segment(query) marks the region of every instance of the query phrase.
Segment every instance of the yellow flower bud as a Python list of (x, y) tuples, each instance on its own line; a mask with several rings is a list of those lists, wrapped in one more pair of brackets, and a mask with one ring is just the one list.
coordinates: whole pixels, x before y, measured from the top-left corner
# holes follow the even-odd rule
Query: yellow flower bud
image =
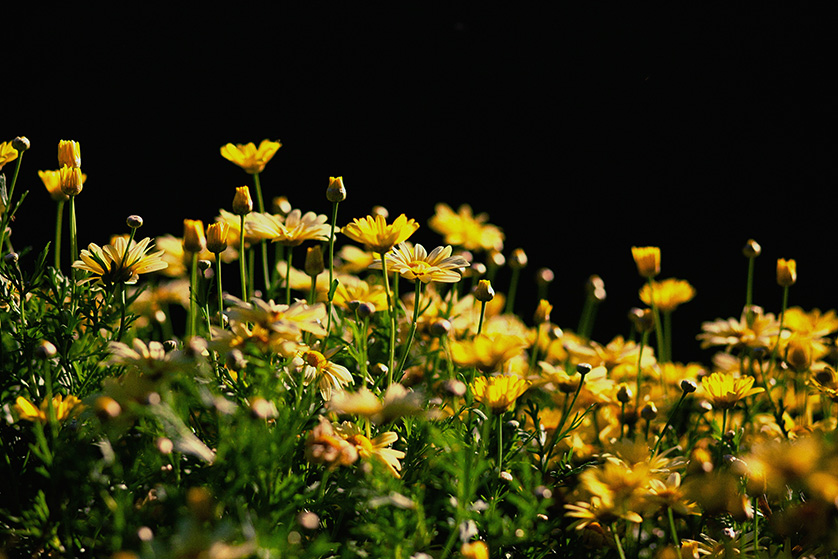
[(321, 246), (320, 245), (316, 245), (307, 249), (306, 259), (304, 266), (304, 270), (307, 275), (311, 277), (315, 277), (324, 271), (325, 269)]
[(788, 287), (796, 283), (797, 276), (796, 267), (796, 261), (792, 259), (787, 260), (780, 258), (777, 262), (777, 283), (783, 287)]
[(228, 247), (227, 238), (229, 230), (229, 226), (227, 222), (223, 221), (218, 221), (218, 222), (207, 225), (206, 234), (207, 249), (216, 254), (223, 252)]
[(62, 193), (68, 196), (75, 196), (81, 193), (83, 186), (83, 177), (81, 171), (78, 167), (70, 167), (65, 165), (60, 168), (60, 186)]
[(538, 304), (537, 308), (534, 314), (534, 320), (535, 324), (542, 324), (550, 321), (550, 313), (553, 307), (547, 300), (541, 299)]
[(634, 259), (640, 276), (648, 279), (656, 276), (660, 273), (661, 263), (661, 252), (659, 247), (631, 247), (632, 253)]
[(743, 249), (743, 254), (748, 258), (755, 258), (761, 254), (761, 246), (753, 239), (749, 239)]
[(528, 261), (527, 256), (523, 249), (519, 248), (514, 249), (510, 255), (509, 266), (514, 269), (521, 269), (527, 266)]
[(248, 186), (236, 187), (236, 190), (232, 205), (232, 210), (235, 215), (245, 215), (249, 213), (253, 210), (253, 203)]
[(183, 247), (185, 251), (193, 253), (198, 253), (202, 251), (206, 248), (206, 239), (204, 233), (204, 227), (201, 220), (184, 219)]
[(346, 190), (344, 186), (342, 177), (330, 177), (326, 194), (327, 200), (334, 203), (342, 201), (346, 199)]
[(80, 146), (78, 142), (72, 141), (60, 140), (58, 147), (58, 157), (59, 167), (66, 166), (72, 168), (80, 168), (81, 164), (80, 151)]
[(491, 284), (490, 280), (486, 279), (481, 279), (478, 284), (475, 288), (474, 293), (474, 298), (482, 302), (488, 302), (492, 300), (495, 296), (495, 292)]

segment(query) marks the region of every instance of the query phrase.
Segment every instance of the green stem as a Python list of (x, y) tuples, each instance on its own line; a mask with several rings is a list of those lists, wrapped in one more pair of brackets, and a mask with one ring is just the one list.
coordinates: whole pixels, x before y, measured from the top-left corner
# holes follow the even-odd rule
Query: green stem
[(254, 178), (254, 182), (257, 196), (257, 201), (260, 213), (265, 213), (265, 208), (263, 199), (260, 178), (259, 172), (253, 174)]
[(191, 269), (190, 296), (190, 303), (188, 321), (187, 340), (196, 334), (197, 324), (197, 291), (198, 281), (197, 277), (198, 267), (198, 253), (196, 252), (191, 255), (192, 264)]
[(402, 357), (399, 364), (398, 373), (395, 378), (400, 379), (403, 372), (417, 327), (419, 313), (422, 282), (417, 279), (415, 280), (415, 291), (414, 306), (413, 321), (412, 321)]
[(334, 252), (335, 226), (337, 218), (338, 206), (339, 202), (334, 202), (332, 216), (329, 240), (329, 273), (328, 294), (327, 317), (327, 325), (326, 327), (327, 333), (326, 340), (331, 329), (331, 324), (333, 304), (333, 290), (332, 285), (334, 281)]
[(247, 300), (247, 279), (245, 257), (245, 215), (241, 215), (240, 220), (240, 241), (239, 252), (240, 274), (241, 284), (242, 300), (246, 302)]
[(753, 292), (753, 281), (754, 275), (755, 257), (749, 257), (748, 267), (745, 308), (752, 306)]
[(659, 310), (656, 304), (654, 297), (653, 279), (649, 277), (648, 281), (650, 293), (650, 306), (652, 310), (655, 324), (656, 341), (658, 353), (658, 361), (663, 363), (668, 362), (669, 357), (666, 353), (666, 347), (664, 341), (664, 337)]
[(54, 255), (54, 265), (55, 269), (60, 271), (61, 253), (62, 230), (63, 226), (64, 200), (57, 201), (57, 206), (55, 230)]
[(636, 386), (636, 404), (635, 409), (638, 414), (640, 410), (642, 375), (642, 361), (643, 351), (648, 341), (649, 332), (645, 330), (642, 334), (637, 361)]
[(286, 266), (285, 289), (286, 293), (285, 300), (286, 304), (290, 305), (291, 301), (291, 283), (292, 257), (293, 250), (288, 246), (286, 257)]
[(621, 559), (627, 559), (625, 554), (619, 537), (617, 532), (616, 525), (615, 521), (611, 526), (612, 531), (614, 539), (619, 555)]
[(11, 185), (8, 191), (7, 202), (7, 206), (0, 221), (0, 249), (1, 251), (5, 241), (6, 229), (10, 221), (13, 204), (12, 205), (14, 191), (23, 155), (24, 152), (19, 152)]
[(681, 553), (680, 549), (681, 545), (680, 542), (675, 525), (674, 519), (673, 512), (671, 507), (667, 507), (667, 512), (670, 530), (671, 535), (673, 543), (677, 551), (679, 558), (681, 557)]
[(224, 329), (223, 310), (223, 297), (221, 271), (221, 260), (220, 253), (215, 253), (216, 267), (216, 282), (217, 300), (218, 312), (219, 328)]
[(481, 301), (481, 308), (480, 312), (478, 325), (477, 332), (478, 336), (481, 333), (484, 320), (485, 313), (486, 303), (485, 301)]
[(126, 294), (125, 296), (126, 287), (124, 283), (119, 283), (120, 297), (120, 324), (116, 339), (117, 342), (120, 342), (124, 333), (125, 318), (126, 312)]
[(392, 294), (390, 288), (389, 278), (385, 253), (382, 252), (380, 256), (382, 267), (382, 271), (389, 314), (390, 332), (388, 363), (388, 388), (392, 383), (393, 371), (395, 360), (396, 323), (395, 311), (395, 307)]
[(510, 283), (509, 291), (506, 303), (505, 309), (505, 313), (510, 314), (513, 312), (514, 306), (514, 302), (516, 294), (521, 269), (518, 267), (512, 267), (512, 273)]
[(653, 449), (652, 448), (651, 456), (654, 457), (660, 444), (662, 440), (665, 435), (667, 429), (671, 423), (676, 412), (683, 401), (686, 397), (687, 393), (682, 391), (681, 397), (672, 409), (666, 423), (662, 429), (660, 434)]

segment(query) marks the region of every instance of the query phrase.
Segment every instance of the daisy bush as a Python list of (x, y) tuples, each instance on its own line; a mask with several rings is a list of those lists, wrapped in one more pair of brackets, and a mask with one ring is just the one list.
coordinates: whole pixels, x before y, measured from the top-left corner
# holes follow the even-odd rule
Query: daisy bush
[[(22, 137), (0, 144), (0, 247), (0, 557), (241, 558), (565, 558), (836, 557), (838, 548), (838, 447), (835, 440), (838, 381), (835, 372), (838, 314), (787, 305), (798, 275), (795, 260), (778, 260), (776, 278), (756, 278), (752, 270), (762, 248), (751, 239), (742, 251), (749, 269), (744, 305), (708, 316), (694, 342), (713, 356), (705, 363), (672, 361), (673, 313), (699, 296), (687, 279), (667, 277), (658, 246), (624, 247), (635, 263), (620, 281), (638, 291), (623, 333), (593, 340), (593, 323), (606, 295), (603, 279), (593, 275), (584, 291), (561, 294), (584, 299), (578, 325), (555, 324), (545, 287), (554, 277), (546, 267), (528, 282), (524, 249), (508, 250), (503, 228), (466, 205), (455, 209), (441, 201), (429, 217), (377, 208), (367, 216), (341, 216), (341, 203), (351, 194), (341, 177), (325, 177), (322, 208), (293, 208), (293, 192), (275, 192), (259, 178), (282, 143), (226, 144), (216, 153), (242, 169), (244, 186), (231, 184), (213, 216), (183, 216), (183, 229), (154, 237), (143, 235), (144, 220), (126, 208), (125, 229), (102, 239), (78, 239), (74, 205), (86, 202), (80, 145), (59, 141), (57, 170), (34, 170), (55, 203), (55, 241), (34, 248), (12, 235), (25, 193), (16, 188), (30, 142)], [(755, 281), (777, 283), (779, 308), (759, 308), (751, 299)], [(537, 292), (535, 308), (520, 310), (514, 303), (517, 291)], [(414, 241), (420, 227), (427, 227), (438, 242), (425, 246)]]

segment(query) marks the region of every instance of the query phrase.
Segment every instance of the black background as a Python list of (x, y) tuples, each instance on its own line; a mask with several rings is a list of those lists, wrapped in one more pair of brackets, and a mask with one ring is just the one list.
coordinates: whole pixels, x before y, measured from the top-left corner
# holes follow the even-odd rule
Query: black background
[(765, 248), (757, 263), (756, 302), (776, 313), (782, 297), (773, 277), (777, 257), (797, 259), (800, 277), (789, 302), (809, 308), (834, 308), (835, 220), (835, 45), (832, 21), (810, 3), (550, 3), (542, 8), (473, 2), (373, 4), (366, 3), (246, 4), (215, 8), (113, 3), (104, 8), (44, 7), (4, 18), (3, 114), (0, 126), (4, 140), (26, 134), (33, 146), (25, 157), (18, 188), (31, 190), (15, 224), (14, 245), (40, 245), (52, 239), (53, 206), (35, 171), (55, 168), (58, 140), (79, 140), (88, 181), (77, 201), (81, 247), (123, 230), (127, 214), (144, 216), (143, 235), (181, 234), (183, 218), (212, 221), (219, 208), (228, 208), (235, 188), (252, 179), (219, 155), (220, 145), (279, 138), (283, 146), (261, 176), (266, 198), (285, 194), (296, 208), (330, 214), (324, 195), (329, 176), (344, 176), (349, 198), (340, 206), (339, 226), (379, 204), (423, 223), (414, 239), (430, 247), (442, 242), (426, 225), (436, 203), (469, 204), (506, 231), (506, 251), (522, 246), (530, 257), (517, 310), (528, 319), (536, 301), (530, 277), (542, 265), (553, 269), (557, 278), (550, 291), (554, 322), (573, 329), (582, 306), (582, 284), (593, 273), (603, 276), (608, 294), (594, 336), (602, 342), (628, 332), (627, 314), (641, 284), (629, 252), (632, 245), (658, 245), (663, 251), (661, 276), (688, 279), (699, 295), (675, 314), (675, 359), (700, 358), (694, 338), (703, 320), (738, 315), (744, 300), (746, 264), (740, 249), (751, 236)]

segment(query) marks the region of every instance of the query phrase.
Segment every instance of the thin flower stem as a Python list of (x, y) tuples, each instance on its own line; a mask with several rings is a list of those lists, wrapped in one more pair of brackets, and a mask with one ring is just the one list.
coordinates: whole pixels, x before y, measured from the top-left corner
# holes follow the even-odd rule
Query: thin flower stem
[(420, 299), (422, 283), (419, 279), (415, 280), (415, 290), (414, 307), (413, 320), (410, 327), (403, 354), (398, 367), (398, 373), (395, 378), (400, 379), (407, 361), (412, 343), (417, 327), (420, 305)]
[(332, 285), (334, 281), (334, 252), (335, 230), (335, 226), (337, 218), (338, 206), (339, 202), (333, 202), (333, 207), (329, 241), (329, 274), (328, 293), (327, 316), (327, 324), (326, 329), (327, 333), (326, 340), (328, 340), (328, 335), (331, 330), (331, 326), (333, 306), (333, 296), (334, 294)]
[(639, 349), (637, 362), (636, 383), (636, 404), (635, 408), (639, 414), (641, 397), (642, 371), (642, 361), (643, 351), (648, 341), (649, 332), (645, 330), (642, 334)]
[(9, 240), (5, 238), (6, 233), (6, 229), (10, 220), (13, 207), (12, 203), (14, 191), (20, 168), (23, 155), (24, 152), (19, 152), (11, 185), (8, 191), (7, 206), (0, 221), (0, 250), (3, 250), (4, 241)]
[(240, 220), (240, 243), (239, 252), (240, 274), (241, 284), (242, 300), (246, 302), (247, 300), (247, 279), (245, 257), (245, 215), (241, 215)]
[(480, 312), (478, 325), (477, 330), (477, 334), (479, 335), (481, 333), (484, 320), (485, 313), (486, 303), (485, 301), (481, 301), (481, 308)]
[(745, 308), (749, 308), (752, 304), (753, 296), (753, 283), (754, 275), (755, 257), (752, 256), (748, 258), (748, 271), (747, 278), (746, 293)]
[(54, 255), (54, 266), (56, 270), (60, 270), (61, 254), (62, 229), (63, 225), (64, 200), (59, 200), (57, 206), (55, 228)]
[(198, 253), (194, 252), (191, 256), (192, 263), (191, 268), (190, 295), (190, 303), (188, 321), (187, 339), (195, 335), (196, 335), (197, 323), (197, 301), (198, 269)]
[(221, 260), (220, 253), (215, 253), (216, 267), (216, 283), (217, 297), (218, 313), (219, 327), (224, 330), (223, 309), (223, 293), (222, 289), (221, 266)]
[(671, 507), (667, 507), (667, 511), (669, 526), (673, 544), (677, 551), (679, 558), (682, 557), (680, 549), (681, 547), (680, 540), (677, 534), (677, 531), (675, 525), (673, 512)]
[[(263, 272), (263, 277), (265, 285), (265, 298), (269, 297), (270, 285), (267, 251), (267, 245), (265, 241), (261, 241), (261, 252)], [(257, 196), (257, 202), (260, 214), (265, 212), (265, 208), (261, 186), (260, 175), (258, 172), (253, 174), (254, 178), (254, 183)], [(242, 228), (242, 234), (245, 232)]]
[(621, 559), (627, 559), (623, 549), (616, 527), (616, 521), (611, 526), (612, 531), (614, 539), (619, 555)]
[(669, 357), (666, 353), (666, 346), (664, 340), (664, 335), (661, 321), (660, 312), (655, 301), (653, 283), (653, 279), (650, 277), (648, 281), (650, 293), (650, 305), (652, 309), (655, 325), (656, 340), (658, 353), (658, 362), (668, 362)]
[(388, 364), (388, 387), (392, 384), (393, 372), (395, 357), (396, 322), (395, 313), (395, 307), (392, 294), (390, 289), (389, 278), (385, 253), (381, 253), (382, 271), (388, 308), (390, 325), (390, 332)]
[(293, 250), (288, 246), (286, 257), (286, 266), (285, 289), (285, 300), (286, 304), (290, 305), (291, 301), (291, 282), (292, 258)]
[(503, 471), (503, 413), (499, 413), (497, 416), (497, 426), (498, 434), (497, 432), (498, 442), (498, 455), (497, 460), (499, 473)]
[(674, 416), (682, 402), (686, 398), (687, 394), (686, 392), (682, 392), (681, 397), (672, 409), (666, 422), (662, 429), (660, 434), (651, 452), (651, 456), (655, 455), (659, 446), (665, 435), (667, 429), (671, 423)]
[(510, 285), (505, 308), (505, 312), (509, 314), (513, 313), (514, 305), (515, 298), (521, 269), (518, 267), (513, 267), (511, 276)]
[(126, 287), (124, 283), (120, 283), (119, 287), (120, 293), (120, 322), (119, 328), (116, 339), (117, 342), (121, 342), (122, 337), (124, 333), (125, 320), (126, 310), (126, 294), (125, 296)]

